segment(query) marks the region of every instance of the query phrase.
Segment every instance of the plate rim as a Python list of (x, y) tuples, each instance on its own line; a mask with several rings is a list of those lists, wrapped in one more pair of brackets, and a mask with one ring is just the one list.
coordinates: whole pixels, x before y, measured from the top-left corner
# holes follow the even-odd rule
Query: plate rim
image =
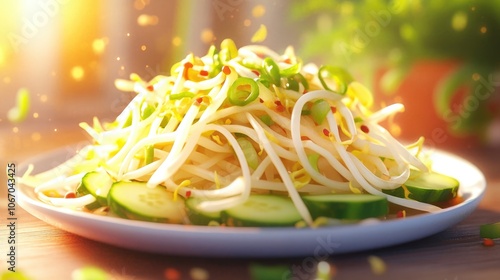
[[(19, 205), (30, 214), (47, 223), (63, 230), (92, 240), (130, 249), (155, 253), (195, 256), (230, 257), (283, 257), (311, 255), (311, 251), (304, 248), (293, 250), (287, 253), (278, 251), (262, 250), (255, 249), (247, 253), (230, 250), (211, 251), (206, 248), (198, 252), (183, 251), (160, 247), (156, 248), (146, 248), (130, 244), (125, 244), (105, 238), (97, 238), (68, 227), (65, 223), (57, 224), (57, 216), (72, 217), (94, 224), (103, 225), (103, 229), (113, 232), (113, 227), (119, 228), (123, 227), (133, 231), (148, 231), (152, 235), (163, 232), (178, 237), (183, 233), (188, 240), (191, 235), (203, 235), (210, 240), (217, 240), (221, 238), (227, 238), (230, 244), (236, 243), (237, 239), (252, 238), (256, 240), (263, 235), (269, 240), (287, 234), (285, 239), (296, 240), (302, 236), (309, 238), (314, 238), (316, 243), (309, 243), (317, 245), (320, 237), (340, 236), (343, 234), (355, 231), (361, 227), (367, 231), (380, 231), (380, 224), (385, 224), (384, 228), (397, 228), (420, 223), (428, 219), (437, 219), (450, 216), (454, 218), (443, 225), (437, 227), (429, 234), (422, 234), (415, 238), (401, 238), (397, 241), (370, 246), (360, 246), (352, 248), (336, 248), (334, 254), (354, 252), (390, 246), (411, 241), (437, 233), (461, 221), (475, 209), (484, 195), (487, 183), (483, 173), (473, 164), (467, 160), (447, 151), (433, 150), (433, 154), (457, 161), (472, 168), (478, 177), (475, 185), (470, 186), (471, 196), (459, 204), (446, 208), (434, 213), (426, 213), (408, 217), (403, 220), (388, 220), (372, 223), (361, 223), (331, 227), (307, 228), (244, 228), (216, 227), (192, 225), (163, 224), (141, 221), (136, 221), (113, 217), (106, 217), (80, 211), (53, 206), (36, 199), (34, 192), (30, 193), (31, 187), (19, 184), (16, 191), (19, 196)], [(69, 145), (36, 155), (19, 164), (18, 171), (22, 171), (31, 163), (43, 161), (64, 156), (64, 152), (69, 152), (74, 145)], [(132, 236), (127, 238), (139, 240), (141, 239)], [(271, 246), (274, 250), (277, 246)], [(51, 218), (47, 213), (52, 214)], [(23, 173), (19, 173), (21, 177)]]

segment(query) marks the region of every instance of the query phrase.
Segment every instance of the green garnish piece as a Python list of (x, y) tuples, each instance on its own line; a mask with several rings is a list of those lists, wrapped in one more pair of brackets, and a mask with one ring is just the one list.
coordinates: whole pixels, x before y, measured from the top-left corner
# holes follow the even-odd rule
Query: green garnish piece
[(311, 115), (314, 120), (316, 124), (322, 124), (331, 108), (330, 104), (326, 101), (321, 99), (314, 102), (312, 106), (311, 107)]
[[(343, 95), (346, 93), (348, 86), (354, 79), (344, 68), (332, 66), (323, 66), (319, 68), (318, 75), (319, 79), (324, 88), (327, 90), (333, 91)], [(336, 90), (333, 89), (334, 86)]]
[(457, 196), (459, 186), (459, 182), (454, 178), (435, 172), (423, 172), (416, 170), (411, 170), (410, 176), (403, 186), (390, 190), (383, 190), (384, 193), (403, 198), (411, 199), (426, 203), (434, 203), (447, 201)]
[(498, 222), (496, 223), (484, 224), (480, 226), (480, 237), (483, 238), (488, 238), (493, 239), (500, 238), (500, 222)]
[(231, 104), (239, 106), (244, 106), (248, 104), (257, 99), (259, 95), (259, 88), (257, 84), (253, 79), (244, 77), (240, 77), (232, 84), (228, 91), (228, 99)]
[(12, 122), (15, 123), (19, 123), (23, 121), (27, 118), (30, 108), (30, 95), (28, 90), (24, 88), (22, 88), (17, 92), (16, 105), (16, 106), (10, 109), (7, 114), (7, 118)]
[(280, 84), (281, 76), (279, 67), (273, 59), (269, 57), (268, 57), (263, 60), (263, 62), (262, 67), (266, 76), (268, 76), (270, 81), (274, 84), (278, 86), (280, 86)]
[(236, 139), (241, 148), (244, 154), (248, 164), (251, 168), (255, 170), (258, 166), (259, 162), (259, 159), (258, 154), (253, 145), (246, 137), (240, 137)]

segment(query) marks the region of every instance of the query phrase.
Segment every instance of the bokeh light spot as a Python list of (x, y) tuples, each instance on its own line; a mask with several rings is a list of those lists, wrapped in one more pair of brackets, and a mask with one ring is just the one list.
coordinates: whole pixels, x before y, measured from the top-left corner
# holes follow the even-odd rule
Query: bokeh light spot
[(102, 38), (98, 39), (95, 39), (92, 44), (92, 48), (95, 54), (102, 54), (104, 51), (107, 44), (108, 40), (107, 38)]
[(453, 29), (457, 31), (461, 31), (465, 29), (467, 25), (468, 19), (468, 17), (466, 13), (461, 11), (456, 11), (452, 18), (451, 25)]
[(201, 39), (203, 43), (209, 44), (213, 42), (214, 40), (214, 34), (211, 28), (206, 28), (202, 30), (201, 35)]
[(81, 81), (84, 77), (85, 73), (84, 69), (80, 66), (74, 66), (71, 70), (71, 75), (73, 79), (77, 81)]
[(262, 5), (257, 5), (253, 7), (252, 12), (252, 16), (256, 18), (263, 17), (266, 11), (265, 7)]
[(182, 44), (182, 40), (179, 36), (175, 36), (172, 40), (172, 45), (176, 47), (180, 46)]
[(153, 26), (158, 24), (159, 20), (159, 18), (158, 17), (153, 15), (142, 14), (137, 18), (137, 22), (139, 26)]

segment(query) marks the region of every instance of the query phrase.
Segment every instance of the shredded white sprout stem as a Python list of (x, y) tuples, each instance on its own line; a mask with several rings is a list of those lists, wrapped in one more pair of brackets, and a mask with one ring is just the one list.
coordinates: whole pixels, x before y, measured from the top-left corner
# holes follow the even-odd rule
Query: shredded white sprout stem
[(253, 117), (250, 113), (246, 113), (248, 119), (250, 123), (255, 130), (265, 150), (269, 156), (272, 162), (276, 168), (291, 198), (298, 210), (304, 220), (310, 225), (312, 224), (312, 217), (297, 191), (285, 167), (279, 157), (275, 152), (270, 142), (267, 138), (264, 131), (257, 121)]

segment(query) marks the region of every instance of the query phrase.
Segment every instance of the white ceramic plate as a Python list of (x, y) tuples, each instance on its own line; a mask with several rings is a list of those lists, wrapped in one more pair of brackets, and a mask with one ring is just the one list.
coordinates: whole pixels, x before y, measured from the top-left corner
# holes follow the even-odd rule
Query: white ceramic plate
[[(330, 255), (379, 248), (403, 243), (423, 238), (447, 229), (467, 217), (477, 206), (485, 190), (486, 182), (482, 173), (472, 164), (459, 157), (436, 150), (432, 157), (436, 171), (455, 177), (461, 182), (460, 193), (465, 201), (458, 205), (430, 214), (423, 214), (396, 220), (390, 220), (381, 222), (312, 229), (278, 228), (234, 228), (160, 224), (107, 217), (55, 207), (39, 201), (31, 188), (23, 185), (18, 186), (19, 204), (31, 214), (46, 222), (63, 230), (97, 241), (135, 250), (167, 254), (197, 256), (251, 257), (285, 257), (312, 256), (320, 258)], [(19, 173), (26, 169), (28, 163), (35, 164), (35, 173), (59, 164), (71, 156), (71, 148), (64, 148), (34, 158), (20, 165)]]

